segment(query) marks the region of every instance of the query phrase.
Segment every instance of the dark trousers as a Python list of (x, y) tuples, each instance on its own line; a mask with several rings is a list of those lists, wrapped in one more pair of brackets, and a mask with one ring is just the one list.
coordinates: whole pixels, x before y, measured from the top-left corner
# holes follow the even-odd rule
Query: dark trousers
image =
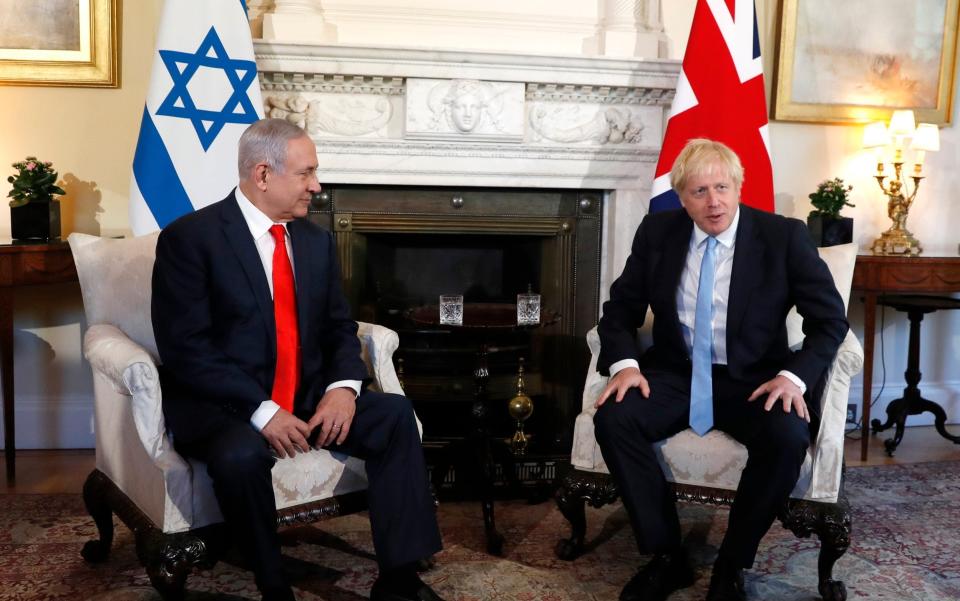
[[(404, 396), (363, 391), (357, 400), (357, 409), (347, 440), (342, 444), (328, 449), (364, 459), (368, 480), (369, 513), (375, 551), (381, 569), (390, 569), (431, 556), (442, 548), (432, 496), (430, 492), (422, 448), (411, 404)], [(234, 421), (206, 440), (176, 446), (183, 455), (205, 461), (222, 512), (229, 527), (252, 565), (258, 586), (262, 591), (288, 587), (282, 568), (271, 469), (276, 460), (266, 440), (248, 422)]]
[[(641, 553), (663, 553), (678, 550), (681, 543), (680, 528), (674, 498), (656, 457), (653, 445), (687, 428), (689, 419), (690, 374), (661, 369), (648, 369), (643, 372), (650, 385), (650, 398), (643, 398), (637, 389), (631, 389), (620, 404), (610, 399), (598, 409), (594, 418), (596, 436), (605, 461), (621, 492)], [(750, 402), (746, 399), (760, 383), (732, 380), (724, 366), (715, 366), (713, 371), (714, 409), (714, 427), (727, 433), (748, 449), (748, 460), (736, 492), (720, 554), (741, 568), (752, 567), (760, 540), (770, 527), (796, 483), (810, 440), (810, 426), (794, 412), (785, 413), (779, 401), (769, 412), (763, 410), (764, 398)]]

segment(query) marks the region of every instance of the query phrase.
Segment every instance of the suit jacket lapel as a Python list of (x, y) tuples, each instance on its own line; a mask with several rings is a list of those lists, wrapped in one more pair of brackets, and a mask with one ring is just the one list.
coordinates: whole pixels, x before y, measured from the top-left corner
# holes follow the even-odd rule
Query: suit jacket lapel
[(728, 349), (733, 348), (728, 341), (738, 334), (753, 290), (761, 281), (759, 276), (762, 272), (765, 247), (758, 238), (754, 226), (753, 213), (754, 209), (741, 205), (740, 209), (741, 213), (736, 238), (736, 243), (733, 260), (728, 305), (727, 325)]
[(312, 284), (311, 275), (313, 271), (313, 255), (309, 250), (308, 232), (303, 223), (296, 220), (287, 224), (291, 239), (295, 275), (297, 304), (298, 324), (302, 344), (302, 338), (306, 331), (306, 326), (309, 322), (308, 315), (311, 307), (309, 291)]
[(223, 204), (222, 219), (225, 236), (239, 260), (246, 277), (248, 283), (254, 294), (270, 340), (270, 347), (276, 349), (276, 335), (273, 302), (261, 259), (249, 228), (237, 203), (235, 196), (231, 193)]

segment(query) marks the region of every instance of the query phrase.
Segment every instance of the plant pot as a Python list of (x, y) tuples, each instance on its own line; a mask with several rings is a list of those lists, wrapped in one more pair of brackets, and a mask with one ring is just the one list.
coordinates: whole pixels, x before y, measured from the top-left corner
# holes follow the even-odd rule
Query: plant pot
[(847, 217), (834, 218), (821, 215), (810, 215), (807, 219), (807, 225), (812, 239), (817, 247), (825, 247), (849, 243), (853, 241), (853, 218)]
[(39, 202), (33, 202), (20, 206), (10, 208), (11, 220), (11, 237), (16, 240), (34, 240), (43, 241), (60, 238), (61, 234), (60, 211), (59, 201), (53, 200), (47, 203)]

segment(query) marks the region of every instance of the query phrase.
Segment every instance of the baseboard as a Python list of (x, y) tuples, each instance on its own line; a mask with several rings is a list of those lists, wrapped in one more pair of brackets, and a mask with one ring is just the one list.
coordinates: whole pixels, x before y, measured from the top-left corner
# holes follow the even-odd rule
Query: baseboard
[[(92, 394), (67, 394), (50, 397), (38, 395), (28, 395), (17, 393), (14, 414), (15, 420), (15, 437), (17, 449), (63, 449), (94, 448), (95, 440), (93, 429), (94, 404)], [(4, 434), (0, 431), (0, 441)]]

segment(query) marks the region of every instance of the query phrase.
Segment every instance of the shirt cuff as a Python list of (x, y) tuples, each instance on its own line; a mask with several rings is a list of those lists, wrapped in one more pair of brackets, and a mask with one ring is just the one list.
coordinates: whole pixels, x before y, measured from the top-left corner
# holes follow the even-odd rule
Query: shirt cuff
[(805, 394), (807, 389), (806, 384), (797, 376), (791, 372), (786, 370), (782, 370), (776, 375), (785, 377), (799, 387), (801, 391), (801, 394)]
[(619, 372), (626, 368), (631, 367), (635, 368), (639, 370), (639, 366), (638, 361), (634, 359), (628, 358), (616, 362), (611, 365), (609, 369), (610, 377), (614, 376)]
[(259, 432), (262, 430), (273, 417), (280, 408), (280, 406), (270, 399), (262, 402), (258, 408), (249, 419), (254, 428)]
[(337, 381), (331, 384), (327, 387), (325, 392), (328, 392), (334, 389), (339, 388), (347, 388), (352, 389), (357, 397), (359, 394), (362, 382), (357, 380), (340, 380), (342, 381)]

